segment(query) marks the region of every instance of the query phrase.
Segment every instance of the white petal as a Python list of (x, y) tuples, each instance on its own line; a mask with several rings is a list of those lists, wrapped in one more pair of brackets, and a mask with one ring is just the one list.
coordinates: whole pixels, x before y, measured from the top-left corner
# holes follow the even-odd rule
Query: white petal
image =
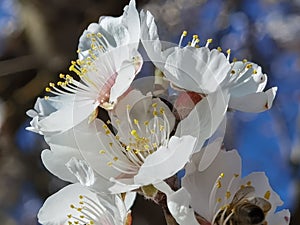
[(283, 210), (282, 210), (273, 214), (267, 214), (267, 216), (266, 221), (269, 223), (267, 224), (278, 225), (289, 225), (290, 223), (290, 215), (291, 217), (289, 210), (285, 209)]
[(115, 82), (110, 91), (110, 102), (116, 102), (119, 96), (121, 96), (129, 87), (135, 77), (135, 66), (133, 62), (129, 61), (124, 61), (121, 66), (120, 70), (115, 72), (119, 73), (115, 81)]
[(165, 67), (165, 69), (169, 73), (165, 73), (166, 77), (174, 84), (180, 88), (191, 91), (199, 93), (211, 93), (216, 91), (220, 84), (225, 78), (227, 74), (230, 69), (230, 65), (224, 54), (215, 49), (211, 51), (205, 47), (200, 48), (188, 47), (183, 48), (176, 48), (174, 52), (168, 56)]
[(42, 151), (41, 155), (42, 161), (45, 167), (53, 174), (63, 180), (68, 181), (73, 183), (77, 182), (77, 179), (75, 175), (69, 171), (65, 165), (72, 157), (75, 157), (79, 159), (83, 159), (78, 150), (68, 147), (65, 146), (51, 145), (51, 150), (45, 149), (47, 150)]
[(207, 145), (200, 150), (204, 152), (203, 153), (201, 160), (199, 164), (198, 170), (201, 171), (205, 170), (213, 161), (221, 149), (225, 133), (226, 127), (226, 118), (224, 118), (224, 119), (217, 130), (209, 140)]
[(77, 158), (73, 157), (66, 163), (66, 166), (73, 175), (77, 177), (78, 180), (82, 185), (86, 186), (90, 186), (94, 184), (95, 180), (94, 172), (93, 171), (91, 167), (83, 160), (78, 160)]
[(127, 210), (128, 211), (130, 210), (134, 203), (136, 198), (137, 193), (135, 192), (127, 192), (124, 199), (124, 203)]
[(123, 25), (127, 27), (129, 33), (131, 38), (130, 42), (136, 44), (136, 48), (138, 47), (140, 36), (140, 19), (139, 14), (136, 8), (136, 4), (135, 0), (131, 0), (128, 5), (129, 6), (125, 6), (122, 21)]
[(273, 88), (266, 90), (268, 91), (249, 94), (245, 96), (236, 98), (235, 97), (231, 97), (229, 103), (229, 108), (230, 108), (246, 112), (262, 112), (271, 108), (277, 91), (277, 87), (273, 87)]
[(199, 164), (198, 170), (201, 171), (205, 170), (213, 161), (221, 149), (221, 145), (222, 145), (223, 138), (219, 138), (214, 141), (216, 142), (213, 142), (206, 146), (200, 151), (204, 151), (203, 155)]
[[(96, 225), (99, 220), (108, 221), (112, 224), (120, 225), (123, 224), (121, 220), (119, 212), (116, 208), (114, 200), (112, 197), (103, 195), (99, 196), (85, 188), (78, 183), (76, 184), (72, 184), (65, 187), (59, 191), (48, 198), (38, 213), (38, 217), (39, 223), (47, 225), (56, 225), (65, 224), (69, 220), (75, 220), (67, 217), (69, 216), (80, 218), (81, 212), (80, 212), (74, 208), (71, 208), (70, 205), (74, 205), (76, 207), (81, 207), (79, 202), (83, 201), (78, 196), (82, 196), (85, 198), (89, 198), (93, 200), (96, 207), (102, 207), (102, 211), (103, 210), (105, 210), (105, 214), (101, 211), (101, 214), (97, 214), (94, 223), (95, 221)], [(91, 210), (89, 215), (93, 214)], [(117, 221), (121, 221), (118, 223), (113, 223)]]
[(112, 159), (109, 155), (110, 153), (101, 154), (100, 151), (103, 150), (107, 153), (111, 147), (109, 143), (113, 143), (115, 150), (114, 152), (116, 157), (123, 161), (127, 160), (127, 159), (118, 148), (122, 148), (116, 141), (115, 137), (107, 135), (103, 127), (104, 123), (100, 120), (96, 119), (93, 123), (89, 124), (90, 128), (86, 130), (84, 129), (78, 129), (80, 128), (74, 130), (76, 142), (79, 150), (83, 157), (94, 170), (99, 174), (104, 177), (108, 179), (111, 177), (117, 177), (121, 173), (112, 167), (107, 165)]
[(67, 221), (68, 218), (67, 215), (71, 214), (72, 210), (71, 211), (70, 205), (73, 204), (78, 203), (79, 195), (84, 195), (91, 196), (96, 199), (96, 195), (91, 192), (87, 189), (83, 188), (80, 184), (72, 184), (65, 187), (59, 191), (48, 198), (40, 210), (38, 214), (38, 217), (39, 223), (49, 225), (51, 224), (56, 225), (62, 224)]
[(134, 177), (135, 183), (141, 184), (145, 185), (158, 182), (170, 177), (177, 173), (181, 169), (182, 169), (189, 159), (194, 149), (194, 144), (195, 146), (196, 139), (191, 136), (184, 136), (179, 138), (175, 136), (172, 136), (169, 142), (167, 147), (162, 146), (155, 151), (154, 153), (150, 155), (146, 158), (137, 175)]
[(98, 105), (94, 104), (93, 100), (89, 100), (79, 104), (80, 103), (74, 102), (69, 102), (69, 105), (66, 101), (67, 106), (64, 107), (51, 114), (47, 117), (38, 123), (41, 128), (41, 131), (54, 132), (61, 131), (65, 131), (75, 126), (81, 122), (85, 119), (89, 117), (89, 116), (95, 109)]
[[(165, 42), (161, 42), (159, 39), (158, 33), (157, 31), (157, 27), (155, 23), (153, 15), (148, 11), (143, 11), (143, 9), (140, 13), (141, 21), (141, 39), (143, 46), (145, 49), (147, 54), (150, 59), (154, 64), (154, 65), (162, 71), (164, 71), (164, 66), (168, 55), (174, 51), (174, 49), (175, 45), (171, 43)], [(161, 45), (163, 44), (164, 46)]]
[(205, 140), (209, 138), (216, 130), (224, 118), (226, 113), (229, 96), (226, 92), (226, 90), (223, 91), (219, 90), (218, 91), (209, 95), (201, 100), (190, 113), (186, 118), (179, 123), (176, 132), (176, 136), (186, 135), (190, 135), (196, 137), (198, 142), (196, 147), (196, 151), (200, 150)]
[[(262, 71), (261, 67), (254, 63), (250, 62), (242, 63), (244, 62), (239, 61), (238, 62), (234, 62), (231, 71), (234, 71), (234, 74), (228, 73), (228, 75), (227, 79), (229, 79), (229, 83), (227, 84), (230, 88), (230, 92), (231, 96), (237, 97), (241, 97), (252, 93), (260, 92), (265, 88), (267, 81), (267, 75), (262, 73)], [(251, 68), (247, 69), (246, 66), (252, 64)], [(224, 86), (224, 82), (222, 85)]]
[(114, 185), (108, 189), (113, 194), (117, 194), (131, 191), (140, 187), (142, 185), (134, 183), (134, 180), (132, 178), (126, 179), (120, 179), (110, 178), (110, 181), (115, 183), (114, 184)]
[[(194, 173), (190, 173), (185, 176), (182, 180), (182, 186), (190, 193), (192, 198), (191, 203), (192, 208), (200, 215), (206, 219), (206, 220), (211, 221), (214, 214), (214, 208), (217, 203), (216, 199), (220, 198), (224, 201), (226, 191), (229, 184), (235, 174), (241, 174), (241, 161), (240, 157), (237, 152), (233, 150), (228, 152), (220, 151), (216, 158), (210, 165), (207, 169), (202, 172), (195, 171)], [(225, 174), (221, 181), (223, 188), (217, 189), (216, 191), (216, 183), (221, 173)], [(194, 156), (191, 161), (197, 165), (197, 162), (193, 162)], [(213, 194), (214, 190), (217, 193)], [(222, 201), (221, 205), (225, 203)]]
[(191, 197), (187, 190), (183, 188), (182, 188), (177, 191), (167, 196), (167, 202), (168, 208), (178, 224), (183, 225), (199, 225), (195, 217), (194, 210), (190, 207)]

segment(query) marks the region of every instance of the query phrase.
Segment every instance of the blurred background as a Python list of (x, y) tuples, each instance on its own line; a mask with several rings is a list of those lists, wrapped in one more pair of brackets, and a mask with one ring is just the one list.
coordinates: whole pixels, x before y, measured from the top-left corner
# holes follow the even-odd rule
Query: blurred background
[[(253, 171), (265, 171), (274, 190), (278, 192), (284, 202), (283, 208), (289, 208), (293, 214), (291, 224), (295, 225), (300, 223), (300, 106), (300, 0), (223, 0), (137, 0), (138, 7), (150, 10), (156, 18), (161, 40), (177, 42), (183, 30), (187, 30), (190, 36), (198, 34), (203, 45), (209, 37), (213, 39), (212, 47), (221, 46), (224, 50), (231, 48), (233, 57), (240, 59), (246, 58), (262, 66), (264, 73), (268, 74), (268, 87), (278, 86), (279, 90), (272, 109), (261, 114), (231, 113), (227, 116), (230, 121), (225, 142), (227, 149), (237, 148), (242, 155), (244, 176)], [(37, 96), (43, 96), (45, 88), (50, 81), (56, 81), (59, 73), (66, 73), (71, 60), (76, 58), (76, 51), (79, 37), (89, 23), (98, 21), (100, 15), (120, 16), (128, 0), (0, 0), (0, 222), (5, 225), (38, 225), (36, 215), (44, 200), (66, 184), (47, 172), (41, 163), (40, 152), (47, 147), (40, 136), (25, 130), (30, 121), (25, 114), (26, 110), (32, 108)], [(134, 225), (165, 224), (160, 209), (148, 201), (139, 198), (133, 210)]]

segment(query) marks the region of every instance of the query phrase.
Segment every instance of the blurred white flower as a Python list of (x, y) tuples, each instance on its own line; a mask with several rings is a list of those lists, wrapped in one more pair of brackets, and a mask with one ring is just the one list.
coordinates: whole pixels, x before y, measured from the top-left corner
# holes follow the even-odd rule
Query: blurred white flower
[[(70, 184), (48, 198), (38, 213), (38, 222), (44, 225), (56, 225), (60, 224), (67, 225), (73, 224), (84, 225), (130, 225), (131, 221), (130, 209), (131, 205), (126, 206), (120, 196), (116, 195), (111, 195), (97, 194), (91, 191), (79, 184)], [(133, 196), (129, 195), (130, 199)]]
[[(59, 98), (45, 96), (48, 101), (61, 101), (60, 106), (47, 116), (41, 119), (36, 117), (33, 123), (42, 132), (49, 132), (64, 131), (72, 127), (87, 118), (91, 121), (97, 116), (99, 106), (108, 110), (113, 109), (118, 100), (118, 98), (126, 92), (142, 65), (142, 58), (137, 49), (139, 43), (140, 33), (140, 24), (139, 15), (135, 7), (135, 1), (133, 0), (124, 9), (124, 14), (118, 18), (108, 17), (101, 17), (98, 24), (92, 23), (79, 39), (79, 59), (73, 62), (69, 69), (75, 73), (80, 77), (80, 82), (69, 75), (60, 74), (61, 81), (56, 84), (50, 83), (46, 91), (58, 96)], [(54, 103), (49, 103), (49, 105), (54, 105)], [(64, 118), (63, 122), (60, 118)]]
[(168, 206), (172, 214), (178, 223), (184, 225), (199, 224), (206, 225), (247, 224), (276, 224), (284, 225), (289, 224), (290, 214), (288, 210), (284, 210), (277, 212), (275, 209), (283, 203), (279, 197), (272, 189), (265, 174), (261, 172), (252, 173), (241, 179), (241, 159), (236, 150), (230, 151), (220, 151), (213, 162), (207, 169), (200, 172), (198, 169), (201, 158), (201, 154), (194, 155), (191, 163), (186, 166), (186, 174), (182, 181), (182, 188), (176, 192), (169, 191), (168, 196)]

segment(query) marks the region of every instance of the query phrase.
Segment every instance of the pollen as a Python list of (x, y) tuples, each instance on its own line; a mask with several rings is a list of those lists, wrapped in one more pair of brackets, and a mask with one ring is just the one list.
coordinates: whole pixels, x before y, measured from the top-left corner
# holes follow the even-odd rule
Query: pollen
[(217, 47), (217, 49), (220, 53), (222, 50), (222, 48), (221, 47)]
[(229, 199), (231, 195), (231, 192), (227, 191), (226, 194), (226, 198)]
[(252, 68), (252, 64), (247, 64), (246, 68), (248, 69)]
[(218, 187), (216, 188), (221, 188), (222, 186), (222, 184), (220, 180), (218, 180), (216, 186)]
[(113, 159), (114, 161), (118, 161), (120, 159), (118, 157), (114, 157)]
[(164, 114), (165, 111), (164, 108), (160, 108), (160, 113), (163, 114)]
[(271, 192), (269, 190), (264, 194), (264, 198), (268, 200), (270, 199)]
[(131, 133), (131, 135), (138, 139), (139, 139), (139, 135), (138, 135), (136, 130), (132, 130)]

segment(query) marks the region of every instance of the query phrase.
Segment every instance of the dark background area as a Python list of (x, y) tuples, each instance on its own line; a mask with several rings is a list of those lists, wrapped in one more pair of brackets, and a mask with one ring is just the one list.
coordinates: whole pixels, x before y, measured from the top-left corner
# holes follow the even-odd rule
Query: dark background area
[[(268, 74), (268, 87), (279, 86), (278, 95), (271, 110), (260, 114), (232, 113), (228, 115), (229, 123), (225, 144), (228, 149), (237, 148), (242, 155), (245, 175), (252, 171), (265, 171), (269, 177), (271, 185), (280, 195), (285, 202), (283, 208), (289, 208), (293, 215), (291, 224), (296, 225), (300, 222), (299, 188), (300, 164), (300, 114), (299, 110), (300, 92), (300, 0), (285, 1), (281, 0), (225, 0), (169, 0), (137, 1), (138, 8), (148, 9), (154, 14), (162, 40), (177, 43), (183, 30), (188, 30), (187, 40), (197, 33), (203, 46), (208, 38), (214, 38), (211, 47), (221, 46), (224, 51), (230, 47), (233, 57), (240, 59), (246, 58), (261, 65), (264, 72)], [(5, 225), (37, 225), (36, 214), (45, 199), (66, 184), (48, 173), (41, 163), (40, 152), (47, 147), (42, 137), (25, 130), (30, 120), (24, 113), (33, 106), (37, 96), (43, 96), (45, 87), (52, 81), (57, 81), (59, 73), (68, 73), (68, 68), (71, 60), (76, 59), (76, 51), (79, 37), (85, 28), (92, 22), (97, 22), (100, 15), (120, 16), (128, 1), (109, 0), (0, 0), (0, 222)], [(160, 209), (149, 201), (139, 198), (133, 209), (134, 224), (144, 225), (151, 224), (165, 224)], [(149, 74), (154, 70), (150, 70), (143, 72)]]

